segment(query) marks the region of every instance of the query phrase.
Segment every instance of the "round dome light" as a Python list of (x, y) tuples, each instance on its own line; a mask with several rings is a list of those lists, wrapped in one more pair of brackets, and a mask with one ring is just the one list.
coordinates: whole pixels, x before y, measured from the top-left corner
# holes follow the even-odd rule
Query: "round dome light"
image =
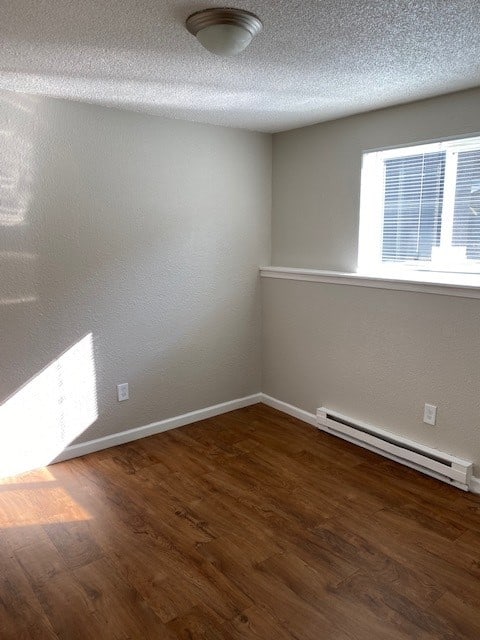
[(197, 12), (188, 17), (186, 24), (188, 31), (193, 34), (206, 49), (217, 55), (230, 57), (237, 54), (244, 50), (250, 43), (252, 39), (262, 28), (262, 24), (258, 17), (251, 13), (243, 10), (226, 8), (213, 8)]

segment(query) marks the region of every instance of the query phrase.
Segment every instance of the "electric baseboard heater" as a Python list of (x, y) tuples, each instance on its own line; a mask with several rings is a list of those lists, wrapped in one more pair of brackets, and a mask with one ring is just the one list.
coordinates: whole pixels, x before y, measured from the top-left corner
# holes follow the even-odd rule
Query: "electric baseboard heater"
[(332, 411), (322, 406), (317, 411), (317, 425), (320, 429), (400, 463), (464, 490), (468, 492), (473, 468), (472, 462), (466, 461), (398, 436), (373, 426)]

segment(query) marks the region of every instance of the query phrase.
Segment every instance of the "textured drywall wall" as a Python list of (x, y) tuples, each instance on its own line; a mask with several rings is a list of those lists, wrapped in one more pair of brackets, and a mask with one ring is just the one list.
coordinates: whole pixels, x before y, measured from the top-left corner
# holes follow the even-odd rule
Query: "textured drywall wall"
[[(264, 337), (263, 392), (312, 412), (321, 404), (419, 441), (474, 460), (480, 474), (480, 301), (419, 293), (265, 279), (263, 283)], [(350, 271), (356, 269), (361, 150), (480, 131), (480, 89), (454, 95), (327, 123), (274, 136), (272, 239), (273, 265)], [(438, 405), (437, 427), (422, 424), (424, 402)]]
[[(5, 93), (0, 95), (0, 268), (0, 391), (1, 439), (14, 432), (27, 435), (62, 430), (65, 440), (76, 434), (81, 441), (131, 428), (260, 391), (260, 296), (257, 267), (270, 259), (271, 136), (177, 121), (75, 103)], [(130, 382), (130, 401), (117, 403), (116, 383)]]
[(274, 161), (273, 182), (272, 263), (283, 266), (306, 267), (348, 271), (356, 271), (361, 158), (362, 151), (374, 148), (406, 144), (438, 138), (480, 132), (480, 87), (473, 90), (333, 121), (274, 135), (273, 139)]
[[(480, 376), (478, 366), (480, 359), (480, 305), (479, 300), (348, 286), (265, 279), (263, 283), (264, 331), (264, 375), (263, 392), (313, 413), (322, 405), (429, 445), (477, 462), (477, 476), (480, 472)], [(437, 425), (433, 427), (422, 423), (424, 402), (438, 405)]]

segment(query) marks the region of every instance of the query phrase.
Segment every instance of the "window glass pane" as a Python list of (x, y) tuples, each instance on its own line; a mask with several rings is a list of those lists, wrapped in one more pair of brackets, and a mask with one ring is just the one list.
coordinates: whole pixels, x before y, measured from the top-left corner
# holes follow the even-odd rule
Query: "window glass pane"
[(453, 245), (466, 247), (466, 258), (480, 260), (480, 150), (459, 152), (458, 157), (453, 230)]
[(440, 241), (443, 191), (445, 167), (445, 151), (388, 159), (384, 161), (385, 174), (383, 238), (382, 262), (391, 262), (431, 260), (432, 246), (438, 246)]

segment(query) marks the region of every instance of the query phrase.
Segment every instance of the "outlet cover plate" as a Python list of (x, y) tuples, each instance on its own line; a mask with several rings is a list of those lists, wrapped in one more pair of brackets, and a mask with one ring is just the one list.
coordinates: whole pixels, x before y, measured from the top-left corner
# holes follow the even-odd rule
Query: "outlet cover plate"
[(437, 406), (425, 403), (424, 407), (424, 411), (423, 422), (430, 425), (434, 426), (436, 423)]
[(129, 387), (128, 383), (122, 383), (117, 385), (117, 397), (119, 402), (124, 401), (129, 399)]

